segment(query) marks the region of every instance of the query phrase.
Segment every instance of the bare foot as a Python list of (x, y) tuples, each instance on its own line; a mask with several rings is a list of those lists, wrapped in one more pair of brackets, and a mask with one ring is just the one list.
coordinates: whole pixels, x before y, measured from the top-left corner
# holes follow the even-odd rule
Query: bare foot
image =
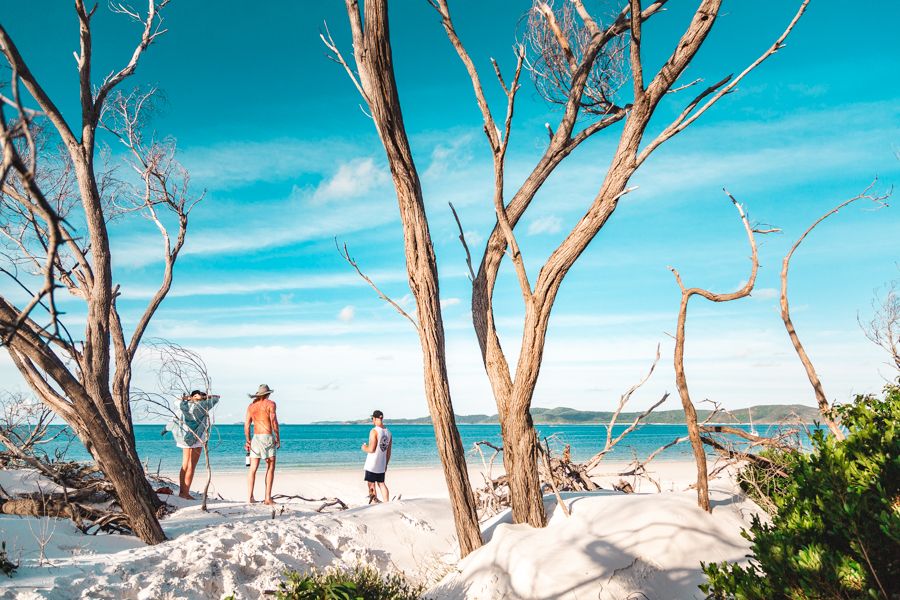
[(273, 500), (271, 499), (266, 499), (263, 503), (266, 505), (273, 505), (275, 504)]
[(195, 498), (188, 493), (184, 492), (186, 493), (179, 493), (179, 497), (183, 499), (190, 500), (194, 500)]
[(381, 501), (374, 495), (370, 495), (369, 498), (369, 504), (374, 504), (381, 503)]
[(248, 502), (251, 504), (253, 504), (257, 502), (254, 498), (254, 497), (251, 496)]

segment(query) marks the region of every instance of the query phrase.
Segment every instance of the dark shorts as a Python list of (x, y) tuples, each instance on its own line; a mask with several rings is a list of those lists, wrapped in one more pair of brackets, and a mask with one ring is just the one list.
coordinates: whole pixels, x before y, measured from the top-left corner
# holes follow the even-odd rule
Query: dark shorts
[(368, 482), (377, 483), (383, 483), (385, 480), (385, 473), (375, 473), (365, 470), (364, 473), (364, 480)]

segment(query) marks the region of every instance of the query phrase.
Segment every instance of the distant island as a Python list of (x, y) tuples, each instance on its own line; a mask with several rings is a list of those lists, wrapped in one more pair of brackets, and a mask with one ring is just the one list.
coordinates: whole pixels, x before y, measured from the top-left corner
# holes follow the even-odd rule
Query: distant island
[[(803, 405), (792, 404), (788, 405), (760, 405), (732, 410), (717, 417), (713, 420), (718, 423), (761, 424), (798, 423), (812, 423), (821, 419), (817, 408)], [(534, 408), (530, 409), (535, 424), (607, 424), (613, 415), (613, 411), (583, 411), (565, 407), (549, 408)], [(645, 420), (645, 424), (685, 424), (683, 410), (666, 410), (652, 412)], [(456, 423), (461, 424), (498, 424), (498, 415), (474, 414), (476, 415), (456, 415)], [(408, 425), (431, 424), (431, 418), (427, 416), (411, 419), (391, 419), (388, 414), (386, 422), (396, 425)], [(368, 424), (371, 420), (361, 419), (349, 421), (319, 421), (312, 423), (318, 425), (355, 424)], [(640, 413), (636, 412), (622, 412), (616, 423), (627, 424), (633, 421)], [(702, 421), (710, 414), (710, 410), (697, 410), (698, 418)]]

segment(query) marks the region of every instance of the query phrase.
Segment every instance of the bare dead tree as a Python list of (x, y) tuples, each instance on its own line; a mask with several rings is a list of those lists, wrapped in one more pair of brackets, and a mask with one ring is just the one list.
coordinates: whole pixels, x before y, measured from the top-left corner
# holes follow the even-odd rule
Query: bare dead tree
[[(69, 123), (28, 65), (5, 28), (0, 25), (0, 50), (11, 68), (11, 97), (0, 101), (0, 142), (4, 151), (0, 179), (3, 202), (0, 231), (11, 247), (12, 259), (2, 272), (16, 284), (22, 303), (6, 293), (0, 296), (0, 332), (2, 343), (32, 391), (73, 429), (114, 487), (132, 530), (148, 544), (166, 539), (155, 514), (161, 504), (148, 483), (136, 453), (130, 405), (131, 366), (149, 322), (172, 285), (173, 268), (185, 238), (189, 214), (197, 200), (187, 195), (188, 174), (173, 160), (174, 142), (146, 137), (143, 118), (153, 93), (116, 94), (118, 86), (134, 73), (144, 52), (164, 33), (161, 11), (169, 0), (149, 0), (145, 14), (116, 3), (111, 8), (139, 25), (140, 37), (127, 63), (95, 84), (93, 74), (93, 41), (92, 18), (96, 9), (76, 0), (80, 47), (76, 56), (81, 110), (78, 124)], [(127, 337), (116, 304), (120, 291), (113, 278), (108, 228), (113, 218), (135, 212), (147, 217), (162, 234), (164, 271), (160, 285)], [(139, 185), (123, 186), (111, 173), (98, 170), (98, 133), (105, 129), (123, 143)], [(73, 335), (56, 303), (56, 290), (63, 289), (82, 302), (86, 324), (82, 337)], [(62, 152), (51, 159), (37, 139), (39, 132), (58, 143)], [(18, 91), (24, 88), (38, 109), (29, 109)], [(1, 109), (12, 106), (16, 117), (8, 121)]]
[(424, 387), (452, 508), (461, 555), (465, 556), (482, 544), (473, 493), (469, 481), (462, 442), (456, 426), (447, 374), (444, 330), (440, 306), (440, 295), (435, 254), (429, 230), (420, 181), (405, 129), (394, 71), (388, 25), (387, 0), (365, 0), (362, 15), (358, 0), (345, 0), (353, 42), (353, 57), (359, 74), (354, 73), (330, 36), (322, 36), (323, 41), (333, 54), (333, 58), (344, 67), (365, 102), (385, 149), (395, 188), (403, 231), (408, 279), (416, 304), (417, 330), (423, 355)]
[(825, 394), (824, 389), (812, 362), (798, 336), (790, 315), (788, 299), (788, 280), (790, 261), (793, 255), (800, 245), (813, 230), (820, 223), (843, 208), (859, 200), (867, 199), (883, 207), (889, 194), (874, 196), (871, 192), (878, 180), (871, 183), (863, 192), (839, 204), (823, 215), (808, 227), (806, 231), (797, 239), (783, 259), (781, 273), (781, 290), (780, 297), (781, 317), (792, 344), (806, 372), (814, 393), (822, 418), (836, 439), (841, 440), (845, 437), (839, 425), (838, 418)]
[(697, 470), (698, 505), (705, 511), (710, 512), (707, 464), (706, 457), (695, 407), (690, 397), (684, 367), (685, 326), (689, 301), (693, 295), (697, 295), (716, 303), (732, 301), (749, 296), (753, 290), (759, 266), (757, 249), (754, 234), (774, 233), (778, 229), (753, 229), (742, 206), (725, 190), (728, 196), (737, 210), (747, 234), (751, 250), (751, 273), (743, 287), (733, 293), (719, 294), (700, 288), (685, 288), (680, 275), (675, 268), (669, 267), (676, 279), (682, 295), (677, 324), (674, 358), (674, 366), (677, 386), (685, 414), (686, 422)]
[[(614, 212), (620, 199), (633, 189), (627, 186), (634, 173), (657, 148), (692, 124), (758, 66), (784, 46), (785, 40), (806, 9), (809, 0), (804, 0), (780, 37), (737, 76), (729, 75), (697, 93), (672, 122), (648, 142), (644, 140), (646, 129), (659, 104), (668, 94), (693, 87), (698, 81), (676, 85), (711, 31), (721, 7), (721, 0), (703, 0), (661, 69), (645, 77), (641, 48), (643, 23), (661, 12), (667, 0), (656, 0), (644, 8), (640, 0), (620, 2), (621, 9), (608, 25), (590, 14), (581, 0), (572, 0), (574, 15), (568, 3), (561, 8), (536, 0), (529, 19), (532, 29), (526, 37), (536, 57), (528, 63), (538, 72), (539, 88), (547, 99), (564, 107), (557, 127), (547, 127), (551, 139), (543, 155), (509, 201), (505, 201), (505, 163), (519, 78), (527, 51), (520, 45), (514, 48), (516, 65), (509, 85), (495, 62), (492, 69), (506, 98), (503, 122), (498, 121), (490, 109), (477, 67), (459, 38), (446, 0), (429, 0), (440, 16), (447, 35), (469, 75), (494, 163), (494, 205), (497, 221), (487, 243), (473, 285), (472, 306), (473, 322), (498, 410), (504, 442), (504, 461), (510, 482), (514, 522), (544, 525), (544, 512), (538, 473), (538, 442), (529, 410), (540, 370), (552, 308), (564, 277)], [(560, 163), (584, 141), (620, 121), (624, 121), (619, 142), (597, 194), (577, 224), (551, 254), (532, 285), (514, 231), (539, 190)], [(513, 372), (499, 341), (493, 310), (493, 295), (500, 265), (507, 254), (513, 264), (526, 309), (517, 363)], [(632, 82), (631, 103), (617, 102), (614, 93), (623, 78)], [(618, 59), (617, 45), (627, 46), (627, 59)], [(585, 115), (594, 117), (581, 126)]]
[(859, 325), (868, 339), (885, 350), (890, 358), (889, 365), (896, 369), (900, 375), (900, 280), (894, 280), (889, 283), (881, 296), (876, 295), (872, 302), (872, 317), (868, 322), (864, 323), (858, 318)]
[[(4, 445), (10, 445), (16, 448), (16, 455), (42, 456), (48, 463), (51, 459), (44, 447), (58, 441), (70, 441), (69, 431), (61, 427), (51, 431), (55, 413), (43, 403), (20, 392), (0, 392), (0, 432), (1, 440), (7, 440), (9, 444), (4, 441)], [(58, 460), (62, 458), (59, 451), (54, 451), (54, 458)], [(6, 450), (5, 455), (13, 454), (12, 450)]]
[[(522, 43), (525, 47), (524, 66), (531, 76), (537, 92), (548, 103), (565, 107), (572, 91), (573, 73), (584, 60), (586, 54), (594, 51), (592, 47), (594, 31), (584, 25), (578, 12), (584, 10), (583, 5), (572, 2), (562, 2), (558, 4), (551, 1), (536, 3), (528, 13)], [(588, 72), (580, 100), (580, 111), (586, 114), (604, 116), (617, 109), (615, 98), (620, 89), (628, 80), (626, 57), (628, 50), (628, 38), (624, 36), (615, 36), (601, 47)], [(598, 28), (603, 29), (603, 23), (598, 21)]]
[(597, 466), (609, 452), (613, 450), (626, 436), (632, 432), (657, 408), (666, 401), (669, 396), (668, 392), (664, 393), (660, 399), (643, 412), (639, 413), (627, 427), (617, 436), (613, 438), (613, 429), (622, 411), (636, 391), (646, 383), (652, 375), (660, 358), (660, 347), (658, 343), (654, 360), (645, 376), (621, 395), (617, 407), (609, 421), (605, 426), (606, 430), (606, 438), (604, 447), (585, 463), (585, 469), (589, 472)]
[[(516, 68), (508, 86), (496, 62), (493, 70), (507, 99), (502, 131), (492, 115), (476, 67), (456, 33), (446, 0), (429, 0), (440, 15), (446, 33), (469, 74), (494, 161), (495, 180), (494, 205), (497, 219), (473, 284), (473, 319), (484, 362), (498, 407), (504, 439), (504, 460), (510, 477), (514, 520), (542, 527), (544, 518), (538, 473), (538, 443), (529, 410), (539, 371), (552, 306), (564, 276), (610, 216), (625, 193), (630, 177), (655, 149), (690, 125), (767, 58), (778, 51), (809, 3), (805, 0), (783, 34), (763, 54), (736, 77), (728, 76), (699, 93), (667, 127), (641, 149), (645, 129), (664, 95), (693, 85), (675, 85), (711, 30), (722, 0), (704, 0), (664, 66), (645, 84), (640, 48), (642, 23), (659, 12), (667, 0), (657, 0), (644, 10), (639, 0), (630, 0), (607, 27), (602, 27), (579, 0), (573, 0), (584, 34), (567, 33), (559, 26), (577, 23), (570, 15), (562, 20), (548, 4), (538, 1), (533, 10), (544, 16), (546, 29), (529, 39), (549, 40), (559, 47), (546, 50), (544, 64), (569, 66), (559, 98), (565, 98), (563, 117), (556, 128), (549, 128), (551, 141), (539, 163), (507, 204), (504, 199), (504, 168), (519, 77), (525, 60), (525, 47), (515, 47)], [(563, 159), (587, 138), (621, 120), (626, 120), (618, 148), (596, 198), (580, 222), (552, 254), (532, 287), (513, 230), (539, 189)], [(365, 31), (357, 1), (347, 0), (359, 76), (342, 57), (330, 36), (323, 38), (366, 101), (386, 149), (403, 211), (402, 188), (417, 201), (422, 195), (403, 127), (392, 63), (384, 0), (365, 2)], [(491, 301), (498, 270), (508, 247), (526, 307), (519, 360), (514, 378), (497, 337)], [(632, 103), (619, 106), (610, 98), (617, 76), (613, 73), (597, 82), (599, 56), (614, 57), (616, 53), (604, 50), (628, 33), (628, 64), (634, 92)], [(406, 232), (408, 266), (432, 255), (430, 237), (426, 247), (410, 244), (411, 235)], [(593, 111), (604, 115), (576, 132), (579, 114)], [(420, 320), (422, 340), (434, 325)], [(423, 210), (419, 222), (419, 241), (427, 227)]]
[[(647, 465), (651, 462), (658, 456), (667, 450), (677, 445), (690, 441), (690, 435), (679, 436), (660, 446), (649, 454), (642, 460), (635, 459), (626, 470), (617, 474), (623, 476), (647, 476)], [(725, 412), (717, 403), (713, 403), (713, 408), (704, 419), (698, 423), (698, 427), (703, 427)], [(706, 399), (705, 402), (712, 402)]]

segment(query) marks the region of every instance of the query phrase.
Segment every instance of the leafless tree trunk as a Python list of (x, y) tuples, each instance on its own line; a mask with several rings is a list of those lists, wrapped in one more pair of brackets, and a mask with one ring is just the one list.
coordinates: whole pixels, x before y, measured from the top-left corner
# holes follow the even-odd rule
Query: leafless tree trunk
[(685, 414), (688, 431), (697, 469), (697, 479), (698, 505), (705, 511), (710, 512), (707, 462), (696, 411), (689, 393), (684, 367), (685, 328), (689, 299), (696, 294), (713, 302), (726, 302), (749, 296), (755, 283), (758, 269), (758, 256), (754, 233), (770, 233), (778, 230), (757, 230), (752, 228), (741, 205), (729, 194), (729, 196), (739, 213), (748, 237), (752, 253), (751, 258), (751, 273), (745, 285), (735, 292), (726, 294), (717, 294), (701, 288), (685, 288), (678, 271), (670, 266), (681, 291), (682, 295), (677, 324), (674, 363), (676, 383)]
[(787, 293), (790, 261), (795, 251), (816, 226), (830, 216), (857, 200), (867, 199), (879, 204), (883, 204), (887, 196), (873, 196), (870, 192), (876, 183), (874, 181), (860, 194), (841, 203), (817, 219), (797, 240), (783, 259), (781, 273), (781, 288), (780, 299), (781, 317), (792, 344), (806, 372), (814, 393), (822, 418), (836, 439), (843, 440), (845, 436), (841, 428), (824, 391), (821, 381), (807, 353), (798, 336), (790, 315)]
[(427, 220), (420, 182), (405, 130), (393, 67), (386, 0), (365, 0), (362, 15), (357, 0), (345, 0), (352, 33), (354, 57), (359, 73), (358, 80), (341, 56), (332, 40), (323, 38), (348, 71), (367, 104), (386, 153), (395, 187), (403, 230), (409, 285), (415, 299), (418, 323), (417, 327), (423, 356), (425, 392), (434, 428), (437, 445), (449, 493), (462, 557), (481, 546), (482, 542), (462, 444), (455, 422), (446, 368), (444, 328), (442, 320), (436, 260)]
[[(95, 86), (92, 74), (92, 18), (97, 6), (88, 9), (82, 0), (74, 2), (80, 28), (80, 51), (76, 54), (82, 119), (73, 129), (29, 68), (7, 31), (0, 25), (0, 48), (12, 71), (11, 98), (2, 97), (0, 108), (3, 160), (0, 176), (3, 208), (0, 232), (18, 255), (11, 268), (2, 270), (32, 297), (20, 308), (5, 294), (0, 297), (0, 333), (3, 345), (35, 394), (70, 425), (112, 483), (133, 531), (148, 544), (166, 539), (155, 514), (160, 502), (148, 484), (136, 452), (130, 402), (132, 363), (146, 327), (171, 286), (174, 263), (183, 244), (189, 212), (195, 203), (186, 196), (187, 175), (173, 159), (174, 146), (143, 137), (144, 109), (153, 93), (113, 95), (115, 88), (133, 74), (144, 51), (164, 32), (160, 12), (168, 0), (149, 0), (145, 15), (119, 4), (112, 8), (140, 25), (140, 39), (128, 63)], [(156, 223), (163, 237), (165, 267), (162, 282), (135, 326), (127, 340), (115, 302), (120, 290), (113, 280), (108, 224), (113, 215), (139, 211)], [(107, 129), (124, 144), (142, 187), (127, 194), (127, 206), (110, 201), (111, 177), (96, 170), (96, 144), (98, 129)], [(62, 288), (83, 301), (87, 319), (83, 339), (74, 340), (55, 307), (55, 289)], [(45, 149), (35, 141), (35, 120), (39, 118), (62, 144), (57, 170)], [(159, 211), (173, 213), (179, 226), (172, 240)], [(40, 110), (27, 109), (18, 92), (23, 85)], [(8, 122), (2, 111), (4, 104), (17, 110), (17, 118)], [(39, 290), (30, 291), (33, 279), (42, 283)], [(66, 218), (78, 206), (78, 219)], [(83, 220), (85, 231), (75, 230)]]
[[(631, 191), (627, 183), (643, 162), (662, 144), (688, 127), (762, 62), (778, 51), (809, 3), (804, 0), (783, 34), (761, 56), (735, 77), (730, 75), (701, 91), (667, 127), (648, 143), (643, 143), (645, 131), (659, 103), (667, 94), (692, 87), (700, 80), (674, 87), (702, 45), (720, 12), (721, 0), (703, 0), (667, 60), (656, 74), (645, 78), (641, 51), (643, 22), (660, 12), (666, 0), (656, 0), (643, 9), (641, 0), (629, 0), (610, 25), (604, 27), (586, 9), (580, 0), (573, 0), (561, 10), (539, 0), (532, 5), (529, 39), (539, 59), (527, 62), (546, 100), (563, 105), (563, 114), (556, 128), (547, 127), (551, 139), (542, 157), (508, 203), (504, 199), (504, 168), (519, 74), (526, 59), (526, 48), (516, 47), (517, 66), (511, 83), (508, 87), (496, 62), (493, 69), (507, 98), (502, 132), (491, 113), (477, 69), (456, 33), (446, 0), (429, 0), (440, 15), (446, 33), (469, 74), (494, 160), (495, 186), (493, 201), (497, 218), (473, 283), (472, 316), (484, 363), (497, 404), (504, 441), (504, 462), (509, 476), (514, 521), (543, 527), (544, 513), (537, 467), (538, 442), (529, 410), (540, 370), (550, 316), (559, 288), (571, 267), (615, 211), (621, 197)], [(552, 253), (532, 285), (513, 231), (539, 190), (558, 165), (587, 138), (624, 119), (618, 146), (597, 194), (580, 221)], [(512, 373), (496, 331), (492, 301), (499, 268), (507, 251), (513, 263), (525, 305), (525, 317), (517, 366)], [(615, 102), (616, 85), (631, 78), (634, 96), (628, 105)], [(595, 119), (578, 131), (576, 126), (585, 115)]]

